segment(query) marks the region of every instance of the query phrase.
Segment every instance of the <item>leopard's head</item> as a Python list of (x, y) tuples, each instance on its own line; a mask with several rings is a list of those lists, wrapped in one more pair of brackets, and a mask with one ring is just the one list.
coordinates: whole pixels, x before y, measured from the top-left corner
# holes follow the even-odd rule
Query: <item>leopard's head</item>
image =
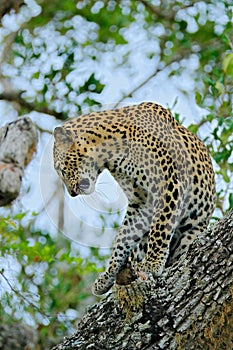
[(94, 191), (98, 173), (98, 168), (97, 166), (89, 145), (85, 138), (79, 137), (70, 130), (71, 129), (63, 127), (55, 127), (54, 134), (55, 139), (53, 151), (55, 169), (65, 185), (70, 195), (74, 197), (80, 194), (89, 194)]

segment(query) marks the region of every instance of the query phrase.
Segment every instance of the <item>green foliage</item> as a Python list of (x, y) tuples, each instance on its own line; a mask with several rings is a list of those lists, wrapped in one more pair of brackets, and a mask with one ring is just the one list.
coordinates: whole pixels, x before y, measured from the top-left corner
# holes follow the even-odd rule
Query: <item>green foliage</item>
[[(83, 259), (78, 252), (72, 251), (71, 244), (61, 236), (54, 242), (48, 233), (31, 231), (30, 227), (25, 227), (21, 224), (24, 214), (19, 214), (12, 218), (0, 218), (0, 258), (3, 259), (2, 268), (0, 275), (0, 283), (6, 291), (2, 296), (1, 301), (2, 307), (8, 310), (4, 317), (6, 322), (11, 318), (21, 319), (25, 322), (30, 315), (31, 323), (35, 324), (40, 330), (42, 348), (46, 348), (46, 338), (52, 339), (63, 335), (70, 331), (80, 314), (78, 311), (79, 307), (86, 304), (85, 300), (88, 298), (94, 299), (91, 295), (90, 287), (94, 277), (100, 270), (96, 268), (96, 264), (91, 257)], [(7, 260), (10, 255), (13, 259), (15, 266), (19, 264), (21, 266), (20, 271), (14, 273), (14, 267), (7, 266)], [(67, 310), (73, 310), (74, 315), (70, 320)], [(96, 261), (98, 261), (98, 254), (95, 253)], [(19, 304), (21, 311), (20, 315), (18, 314)]]
[(223, 65), (222, 63), (224, 73), (228, 76), (232, 78), (233, 78), (233, 53), (228, 53), (230, 54), (226, 54), (223, 60)]
[(127, 27), (132, 23), (133, 19), (132, 12), (128, 11), (124, 13), (125, 6), (123, 1), (115, 2), (104, 3), (103, 1), (99, 1), (97, 6), (97, 2), (93, 0), (90, 0), (87, 5), (78, 10), (79, 15), (80, 15), (89, 21), (98, 24), (98, 36), (96, 41), (99, 42), (108, 43), (111, 39), (117, 44), (126, 44), (127, 42), (124, 37), (121, 33), (121, 29)]
[(85, 83), (84, 85), (79, 87), (79, 92), (80, 94), (87, 91), (95, 91), (97, 93), (101, 93), (104, 87), (104, 84), (101, 84), (99, 80), (96, 79), (94, 74), (92, 73)]
[(201, 92), (197, 91), (196, 94), (196, 103), (207, 111), (206, 115), (201, 120), (199, 124), (190, 126), (190, 130), (196, 132), (201, 128), (208, 128), (210, 131), (204, 140), (208, 147), (211, 155), (217, 165), (216, 173), (217, 175), (217, 183), (221, 183), (221, 181), (226, 184), (225, 189), (221, 189), (218, 194), (217, 206), (223, 213), (233, 207), (232, 206), (231, 191), (229, 191), (229, 186), (231, 185), (233, 168), (233, 161), (232, 157), (233, 153), (233, 118), (232, 105), (233, 101), (232, 96), (233, 89), (232, 70), (232, 53), (222, 54), (222, 52), (229, 52), (232, 46), (230, 39), (227, 39), (229, 34), (229, 26), (227, 26), (226, 31), (220, 38), (222, 49), (213, 55), (211, 55), (211, 67), (208, 68), (209, 72), (203, 76), (203, 80), (204, 86)]

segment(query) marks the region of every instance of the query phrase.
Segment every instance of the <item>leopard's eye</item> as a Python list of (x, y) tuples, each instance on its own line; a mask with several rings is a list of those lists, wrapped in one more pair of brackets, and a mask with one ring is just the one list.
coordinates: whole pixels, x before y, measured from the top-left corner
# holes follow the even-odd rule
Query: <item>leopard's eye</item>
[(65, 173), (66, 174), (65, 170), (61, 169), (60, 170), (62, 177), (65, 177)]

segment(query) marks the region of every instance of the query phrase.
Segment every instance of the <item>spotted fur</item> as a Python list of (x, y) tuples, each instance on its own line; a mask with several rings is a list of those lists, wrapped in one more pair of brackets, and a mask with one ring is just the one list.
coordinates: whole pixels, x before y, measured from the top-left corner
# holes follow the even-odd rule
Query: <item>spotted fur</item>
[(71, 196), (93, 193), (98, 176), (102, 170), (108, 169), (121, 186), (128, 198), (128, 206), (126, 215), (115, 239), (110, 261), (105, 273), (101, 274), (96, 281), (93, 288), (94, 294), (103, 294), (111, 288), (119, 271), (123, 269), (130, 260), (133, 266), (145, 272), (151, 272), (155, 275), (160, 275), (166, 263), (171, 263), (179, 258), (184, 253), (195, 236), (206, 228), (214, 208), (215, 200), (215, 188), (214, 173), (208, 152), (199, 138), (186, 129), (175, 120), (169, 111), (154, 103), (144, 103), (119, 109), (92, 113), (69, 120), (55, 130), (54, 159), (55, 168), (65, 184)]

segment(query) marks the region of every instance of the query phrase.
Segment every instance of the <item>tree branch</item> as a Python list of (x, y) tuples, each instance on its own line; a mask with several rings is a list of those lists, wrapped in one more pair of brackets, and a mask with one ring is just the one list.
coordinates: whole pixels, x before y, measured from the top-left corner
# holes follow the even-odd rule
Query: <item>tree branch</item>
[[(125, 98), (130, 97), (153, 78), (161, 71), (170, 66), (172, 63), (181, 61), (181, 60), (186, 58), (189, 55), (191, 55), (190, 49), (185, 50), (180, 49), (178, 55), (172, 55), (170, 60), (166, 64), (163, 59), (167, 60), (169, 58), (164, 54), (166, 46), (165, 46), (167, 39), (167, 35), (165, 34), (159, 38), (160, 44), (160, 62), (163, 62), (165, 65), (161, 68), (157, 67), (153, 73), (137, 86), (130, 91), (126, 94), (123, 94), (119, 101), (114, 105), (116, 109)], [(162, 5), (156, 7), (146, 0), (139, 0), (152, 14), (161, 19), (167, 21), (167, 28), (173, 31), (172, 24), (175, 20), (175, 17), (178, 11), (174, 11), (172, 7), (164, 10)], [(179, 7), (179, 10), (188, 8), (194, 6), (195, 3), (199, 2), (199, 0), (194, 0), (187, 5), (183, 5), (182, 7)]]
[(37, 111), (37, 112), (46, 114), (51, 115), (58, 119), (63, 120), (64, 120), (67, 118), (66, 114), (62, 113), (63, 112), (59, 113), (53, 110), (51, 110), (46, 107), (39, 107), (32, 103), (26, 102), (21, 96), (23, 92), (17, 93), (13, 91), (9, 91), (11, 92), (4, 92), (0, 94), (0, 100), (6, 100), (6, 101), (18, 103), (20, 106), (28, 111)]
[(1, 18), (7, 13), (11, 11), (12, 9), (16, 12), (18, 12), (20, 7), (24, 4), (24, 0), (1, 0), (0, 7), (0, 18)]
[(11, 203), (18, 195), (20, 190), (22, 177), (24, 173), (24, 168), (30, 161), (36, 149), (37, 141), (37, 133), (36, 128), (29, 118), (25, 117), (22, 117), (13, 122), (6, 125), (0, 129), (0, 207)]
[(124, 100), (125, 98), (130, 97), (137, 91), (147, 83), (161, 71), (159, 68), (156, 68), (155, 72), (154, 72), (150, 75), (138, 85), (131, 90), (131, 91), (126, 94), (123, 94), (119, 101), (113, 106), (113, 108), (117, 108)]
[[(159, 6), (155, 6), (151, 4), (148, 0), (140, 0), (140, 1), (149, 11), (150, 12), (158, 18), (161, 18), (170, 21), (174, 21), (177, 11), (174, 11), (173, 8), (173, 4), (169, 9), (165, 9), (165, 11), (163, 11), (162, 6), (163, 4)], [(186, 5), (179, 6), (179, 10), (183, 10), (187, 8), (193, 7), (195, 4), (199, 2), (199, 0), (193, 0), (193, 1)]]
[(182, 260), (175, 266), (165, 269), (163, 275), (155, 281), (151, 278), (146, 281), (136, 281), (127, 286), (116, 285), (113, 292), (102, 300), (99, 304), (93, 306), (85, 315), (78, 326), (77, 332), (72, 336), (65, 339), (64, 342), (54, 347), (53, 350), (70, 350), (99, 349), (103, 350), (138, 349), (187, 349), (191, 350), (204, 349), (216, 349), (215, 338), (215, 332), (222, 342), (217, 349), (233, 348), (226, 346), (232, 340), (232, 330), (226, 331), (226, 327), (229, 321), (229, 310), (232, 310), (233, 276), (233, 210), (214, 227), (195, 240), (191, 246), (186, 258)]
[[(124, 101), (125, 98), (130, 97), (137, 91), (142, 87), (147, 84), (150, 80), (156, 76), (159, 72), (164, 71), (164, 69), (169, 67), (172, 63), (177, 62), (185, 58), (188, 53), (190, 54), (190, 52), (188, 50), (187, 52), (183, 51), (183, 53), (181, 50), (181, 54), (173, 56), (173, 57), (168, 63), (163, 66), (160, 65), (161, 67), (158, 66), (152, 74), (150, 75), (138, 85), (131, 90), (131, 91), (126, 94), (123, 94), (119, 101), (115, 104), (113, 108), (117, 108), (120, 104), (120, 103)], [(161, 56), (162, 56), (164, 48), (164, 45), (162, 45), (161, 52)]]

